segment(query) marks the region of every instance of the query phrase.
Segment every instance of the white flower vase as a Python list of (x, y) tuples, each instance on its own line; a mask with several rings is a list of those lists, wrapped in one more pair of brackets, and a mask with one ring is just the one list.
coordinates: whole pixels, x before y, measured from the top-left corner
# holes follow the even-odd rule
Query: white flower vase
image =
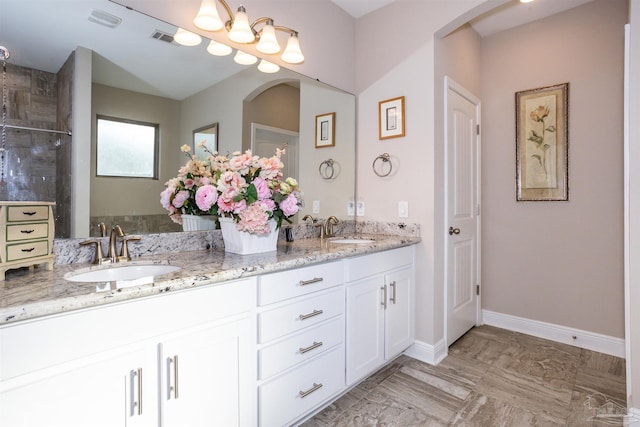
[(274, 251), (276, 250), (278, 237), (277, 224), (275, 220), (269, 220), (270, 232), (271, 233), (260, 235), (237, 230), (236, 224), (232, 218), (225, 218), (221, 217), (219, 219), (226, 252), (244, 255)]
[(200, 215), (182, 214), (181, 217), (182, 219), (183, 231), (192, 231), (215, 230), (216, 228), (216, 217), (212, 215)]

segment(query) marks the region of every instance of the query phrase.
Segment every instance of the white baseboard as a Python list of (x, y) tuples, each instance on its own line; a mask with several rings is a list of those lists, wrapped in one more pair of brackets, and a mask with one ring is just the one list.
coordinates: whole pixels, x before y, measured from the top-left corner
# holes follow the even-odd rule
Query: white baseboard
[(447, 347), (443, 338), (434, 345), (432, 345), (416, 340), (412, 346), (407, 349), (404, 353), (406, 355), (413, 358), (432, 365), (436, 365), (442, 361), (447, 355)]
[(490, 311), (486, 310), (482, 310), (482, 316), (484, 324), (527, 334), (541, 338), (572, 345), (579, 347), (623, 358), (625, 358), (625, 343), (624, 339), (604, 335), (587, 331), (514, 316)]

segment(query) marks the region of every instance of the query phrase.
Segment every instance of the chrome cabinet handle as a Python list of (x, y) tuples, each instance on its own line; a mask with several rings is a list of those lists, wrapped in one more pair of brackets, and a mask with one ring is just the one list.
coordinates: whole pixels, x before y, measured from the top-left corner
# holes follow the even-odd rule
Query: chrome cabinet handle
[[(174, 354), (174, 357), (168, 357), (167, 360), (167, 400), (170, 400), (173, 392), (173, 398), (177, 400), (179, 396), (178, 385), (179, 376), (178, 375), (178, 356)], [(171, 385), (170, 377), (173, 376), (173, 385)], [(171, 368), (173, 364), (173, 369)]]
[(459, 228), (449, 227), (448, 231), (449, 233), (449, 235), (454, 235), (452, 234), (458, 235), (460, 234), (460, 230)]
[(387, 286), (385, 285), (379, 289), (383, 291), (383, 295), (381, 304), (384, 308), (385, 310), (387, 307)]
[(299, 319), (301, 320), (305, 320), (319, 315), (323, 314), (323, 310), (316, 310), (314, 309), (312, 313), (306, 314), (305, 315), (301, 314), (299, 315)]
[(312, 278), (314, 279), (307, 280), (303, 280), (299, 281), (299, 285), (302, 286), (311, 285), (309, 284), (317, 283), (323, 281), (323, 278)]
[(390, 285), (392, 292), (392, 296), (390, 297), (390, 301), (394, 304), (396, 304), (396, 281), (394, 281), (390, 283)]
[(323, 344), (323, 342), (316, 342), (314, 341), (312, 345), (305, 348), (300, 347), (299, 350), (301, 354), (304, 354), (310, 351), (322, 346)]
[(137, 370), (131, 370), (130, 373), (131, 400), (130, 405), (130, 415), (133, 416), (138, 415), (142, 415), (142, 368), (138, 368)]
[(307, 396), (323, 387), (323, 385), (324, 384), (320, 383), (319, 384), (313, 383), (313, 385), (309, 390), (303, 391), (299, 391), (299, 394), (301, 398), (305, 398)]

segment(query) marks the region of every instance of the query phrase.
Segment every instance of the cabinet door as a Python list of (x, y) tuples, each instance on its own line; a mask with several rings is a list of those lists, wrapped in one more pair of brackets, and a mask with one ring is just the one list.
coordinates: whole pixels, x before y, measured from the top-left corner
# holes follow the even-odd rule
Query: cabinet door
[(110, 356), (101, 355), (99, 360), (87, 358), (5, 381), (2, 385), (4, 390), (0, 395), (0, 425), (16, 427), (23, 426), (33, 427), (44, 426), (48, 427), (125, 426), (145, 426), (157, 424), (157, 373), (154, 351), (135, 350), (127, 353)]
[(413, 271), (410, 267), (387, 274), (384, 279), (387, 285), (387, 301), (385, 333), (385, 356), (387, 360), (400, 354), (412, 344), (414, 340), (414, 332), (413, 323), (414, 314), (413, 301), (414, 303), (412, 282), (413, 278)]
[(249, 426), (255, 424), (255, 383), (256, 373), (255, 364), (255, 330), (249, 317), (226, 324), (206, 327), (163, 341), (160, 345), (160, 354), (161, 392), (163, 426)]
[(347, 384), (350, 385), (363, 378), (384, 363), (384, 317), (383, 294), (384, 276), (375, 276), (374, 277), (357, 282), (347, 287), (347, 338), (346, 342), (347, 350)]

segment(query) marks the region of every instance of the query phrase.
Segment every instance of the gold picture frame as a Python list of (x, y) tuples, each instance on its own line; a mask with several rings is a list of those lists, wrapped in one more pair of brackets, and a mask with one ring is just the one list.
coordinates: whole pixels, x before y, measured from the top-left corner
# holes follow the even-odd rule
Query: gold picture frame
[(516, 201), (569, 201), (568, 164), (568, 98), (569, 82), (556, 85), (523, 91), (515, 93), (516, 118)]
[(379, 140), (401, 137), (405, 137), (405, 115), (404, 111), (405, 107), (405, 96), (380, 101), (378, 110), (379, 116)]
[(315, 148), (322, 148), (335, 146), (335, 111), (330, 113), (322, 114), (316, 116), (315, 139)]

